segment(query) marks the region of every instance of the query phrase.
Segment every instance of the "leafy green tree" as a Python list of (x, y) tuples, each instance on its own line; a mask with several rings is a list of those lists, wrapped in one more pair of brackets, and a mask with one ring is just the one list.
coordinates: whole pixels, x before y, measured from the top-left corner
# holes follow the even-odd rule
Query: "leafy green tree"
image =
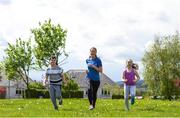
[(32, 82), (34, 83), (30, 83), (29, 88), (34, 89), (46, 89), (44, 85), (40, 82)]
[(69, 80), (67, 83), (67, 85), (63, 86), (63, 90), (66, 91), (78, 91), (79, 89), (79, 87), (77, 83), (75, 82), (73, 81), (75, 80)]
[(25, 41), (24, 41), (20, 38), (16, 40), (16, 44), (12, 44), (8, 43), (8, 47), (5, 51), (7, 55), (7, 56), (4, 61), (4, 65), (6, 74), (8, 78), (8, 79), (12, 80), (17, 79), (22, 79), (25, 83), (27, 85), (27, 89), (29, 89), (29, 71), (32, 65), (33, 65), (32, 60), (33, 59), (32, 54), (31, 40)]
[(177, 95), (179, 94), (177, 91), (178, 88), (175, 86), (174, 81), (180, 78), (180, 39), (179, 34), (177, 31), (176, 34), (171, 36), (166, 36), (160, 37), (158, 35), (155, 39), (154, 44), (146, 51), (144, 56), (142, 60), (143, 61), (144, 69), (144, 74), (143, 72), (144, 78), (145, 80), (148, 85), (149, 89), (152, 94), (156, 96), (159, 95), (164, 96), (166, 100), (167, 99), (171, 100), (173, 95)]
[(1, 73), (4, 67), (4, 63), (2, 62), (0, 62), (0, 71)]
[(79, 90), (79, 86), (78, 85), (75, 81), (71, 79), (67, 73), (64, 73), (65, 80), (68, 82), (65, 84), (63, 84), (62, 89), (65, 91), (78, 91)]
[(8, 44), (8, 48), (6, 50), (7, 57), (5, 57), (4, 64), (6, 74), (8, 78), (8, 79), (15, 80), (22, 79), (25, 83), (27, 86), (28, 91), (29, 89), (29, 73), (30, 69), (32, 69), (37, 65), (41, 68), (45, 66), (47, 67), (49, 64), (49, 59), (52, 54), (56, 55), (58, 60), (59, 59), (60, 59), (59, 63), (61, 64), (65, 61), (68, 56), (66, 52), (65, 51), (65, 44), (67, 31), (62, 29), (60, 25), (55, 25), (51, 24), (51, 20), (49, 20), (44, 22), (43, 24), (39, 23), (39, 28), (32, 29), (33, 38), (35, 39), (35, 44), (36, 45), (32, 46), (30, 38), (28, 41), (25, 41), (20, 38), (16, 40), (16, 44)]
[(63, 64), (66, 59), (68, 56), (68, 55), (65, 51), (65, 46), (67, 31), (62, 29), (60, 25), (54, 25), (52, 24), (50, 18), (49, 20), (44, 22), (45, 23), (39, 23), (39, 27), (31, 30), (35, 40), (36, 45), (35, 45), (34, 49), (34, 53), (37, 60), (37, 64), (41, 69), (44, 65), (46, 68), (49, 64), (49, 59), (51, 55), (56, 55), (59, 60), (58, 63)]
[(115, 85), (111, 87), (111, 90), (114, 95), (123, 95), (124, 94), (123, 89), (124, 88), (122, 88), (117, 84), (115, 84)]

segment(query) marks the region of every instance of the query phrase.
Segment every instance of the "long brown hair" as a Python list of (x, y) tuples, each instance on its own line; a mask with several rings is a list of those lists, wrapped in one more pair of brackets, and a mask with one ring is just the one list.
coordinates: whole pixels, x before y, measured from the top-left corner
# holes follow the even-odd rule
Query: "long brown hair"
[[(97, 54), (97, 48), (96, 47), (92, 47), (90, 50), (90, 51), (94, 49), (96, 52)], [(97, 57), (97, 55), (94, 56)]]

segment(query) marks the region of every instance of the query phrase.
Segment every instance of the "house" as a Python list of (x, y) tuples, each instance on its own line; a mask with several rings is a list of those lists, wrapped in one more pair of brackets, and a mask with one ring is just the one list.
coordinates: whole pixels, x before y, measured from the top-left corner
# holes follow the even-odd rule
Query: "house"
[[(67, 71), (67, 73), (70, 77), (70, 79), (72, 79), (79, 85), (80, 89), (80, 90), (84, 92), (84, 98), (87, 98), (87, 92), (89, 87), (88, 82), (86, 76), (86, 70), (76, 69), (72, 70)], [(97, 93), (97, 97), (102, 98), (111, 98), (112, 96), (112, 90), (111, 92), (108, 88), (107, 90), (107, 87), (113, 87), (116, 83), (112, 80), (106, 75), (103, 73), (101, 73), (100, 76), (100, 86)]]
[[(5, 76), (5, 72), (1, 71), (0, 74), (0, 98), (22, 98), (23, 96), (24, 95), (25, 95), (26, 84), (25, 83), (23, 80), (8, 80), (6, 74)], [(30, 79), (30, 82), (32, 82), (34, 81)]]

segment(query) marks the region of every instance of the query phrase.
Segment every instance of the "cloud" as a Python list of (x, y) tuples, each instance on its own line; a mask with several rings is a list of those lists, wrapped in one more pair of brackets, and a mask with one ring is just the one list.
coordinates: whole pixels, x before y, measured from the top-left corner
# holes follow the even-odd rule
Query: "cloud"
[(11, 4), (11, 0), (0, 0), (0, 4), (3, 5), (7, 5)]
[(8, 42), (2, 37), (0, 37), (0, 53), (1, 57), (0, 55), (0, 61), (4, 60), (3, 59), (4, 56), (5, 58), (5, 52), (4, 51), (7, 47), (8, 46)]
[(163, 12), (159, 14), (157, 18), (158, 19), (163, 22), (168, 23), (170, 22), (170, 16), (166, 13)]
[[(8, 42), (14, 43), (16, 38), (20, 37), (24, 39), (28, 39), (30, 34), (30, 29), (38, 27), (38, 21), (43, 22), (49, 18), (51, 18), (53, 23), (60, 23), (63, 28), (68, 30), (67, 39), (67, 44), (66, 46), (67, 52), (70, 52), (69, 65), (66, 65), (66, 68), (83, 68), (87, 66), (84, 63), (84, 61), (89, 55), (89, 49), (93, 46), (97, 47), (98, 51), (98, 55), (102, 58), (104, 65), (107, 74), (113, 77), (118, 76), (117, 72), (124, 68), (124, 63), (127, 58), (132, 58), (140, 64), (144, 53), (148, 46), (153, 40), (155, 34), (165, 35), (166, 34), (171, 34), (175, 32), (175, 30), (180, 30), (180, 23), (179, 25), (180, 15), (179, 0), (152, 0), (150, 1), (136, 0), (85, 0), (87, 1), (81, 0), (25, 0), (27, 1), (21, 0), (0, 0), (0, 12), (1, 10), (0, 19), (0, 34), (2, 34), (4, 39)], [(4, 44), (4, 42), (0, 42), (0, 44)], [(113, 69), (111, 72), (111, 67)]]

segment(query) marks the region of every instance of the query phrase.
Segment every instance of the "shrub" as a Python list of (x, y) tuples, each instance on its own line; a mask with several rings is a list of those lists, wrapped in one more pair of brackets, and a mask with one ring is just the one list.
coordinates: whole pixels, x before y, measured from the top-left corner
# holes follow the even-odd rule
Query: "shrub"
[(83, 96), (84, 92), (82, 91), (62, 91), (62, 94), (63, 98), (83, 98)]
[[(49, 98), (50, 97), (49, 92), (48, 90), (44, 89), (28, 89), (30, 90), (26, 90), (26, 98), (38, 98), (42, 97), (45, 98)], [(65, 98), (83, 98), (83, 91), (62, 91), (62, 97)]]
[(47, 98), (48, 94), (47, 96), (48, 91), (47, 90), (39, 89), (30, 89), (25, 91), (26, 93), (26, 98), (38, 98), (42, 96), (42, 97)]
[(113, 94), (112, 97), (112, 99), (124, 99), (124, 95), (117, 95)]
[(29, 88), (32, 89), (45, 89), (45, 88), (42, 83), (38, 82), (32, 82), (34, 83), (30, 83)]

